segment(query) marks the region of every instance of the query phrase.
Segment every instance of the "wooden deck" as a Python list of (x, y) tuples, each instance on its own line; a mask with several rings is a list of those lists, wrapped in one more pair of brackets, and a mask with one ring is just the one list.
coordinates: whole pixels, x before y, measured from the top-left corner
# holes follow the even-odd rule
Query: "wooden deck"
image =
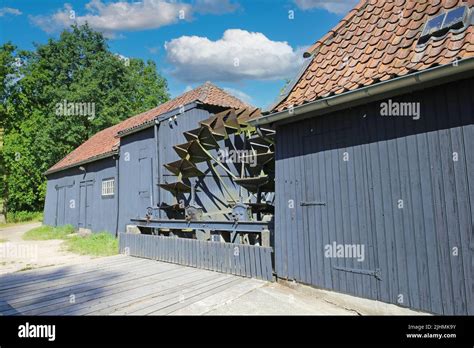
[(0, 315), (180, 315), (203, 314), (264, 285), (264, 281), (256, 280), (168, 263), (121, 255), (94, 260), (83, 265), (61, 266), (11, 274), (0, 277)]

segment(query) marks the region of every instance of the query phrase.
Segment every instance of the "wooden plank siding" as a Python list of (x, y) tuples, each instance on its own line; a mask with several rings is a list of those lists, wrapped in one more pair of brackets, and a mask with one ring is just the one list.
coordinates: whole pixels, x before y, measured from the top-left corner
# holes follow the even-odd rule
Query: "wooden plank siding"
[(202, 241), (180, 238), (140, 234), (133, 234), (119, 233), (119, 247), (120, 253), (145, 258), (199, 268), (246, 277), (259, 279), (269, 281), (273, 281), (272, 249), (268, 247), (255, 246), (249, 245)]
[[(391, 98), (395, 102), (419, 102), (421, 109), (421, 119), (415, 120), (411, 117), (381, 117), (380, 110), (383, 100), (277, 127), (275, 246), (275, 271), (277, 276), (324, 288), (431, 312), (445, 314), (474, 314), (474, 100), (472, 96), (474, 79), (465, 80)], [(334, 242), (341, 244), (356, 244), (365, 246), (365, 259), (360, 262), (352, 258), (325, 258), (324, 247)], [(301, 202), (319, 202), (321, 205), (301, 206)], [(398, 207), (399, 200), (403, 200), (403, 208)], [(348, 161), (342, 160), (345, 155), (350, 156)], [(453, 161), (454, 152), (459, 157)], [(294, 208), (288, 207), (292, 200)]]

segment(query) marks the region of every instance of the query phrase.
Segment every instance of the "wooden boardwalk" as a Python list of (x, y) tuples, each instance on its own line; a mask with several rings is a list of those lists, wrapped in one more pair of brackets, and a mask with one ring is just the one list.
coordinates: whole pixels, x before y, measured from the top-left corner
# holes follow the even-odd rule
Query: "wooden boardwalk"
[(121, 255), (99, 259), (80, 265), (52, 267), (0, 276), (0, 315), (173, 315), (177, 314), (186, 315), (203, 314), (264, 285), (264, 281), (251, 279), (173, 264)]

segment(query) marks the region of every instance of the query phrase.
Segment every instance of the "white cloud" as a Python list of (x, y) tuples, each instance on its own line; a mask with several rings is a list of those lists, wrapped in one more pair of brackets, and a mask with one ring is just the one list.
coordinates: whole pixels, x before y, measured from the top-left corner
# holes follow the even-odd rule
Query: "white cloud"
[(308, 10), (316, 8), (324, 9), (330, 12), (338, 14), (345, 14), (353, 8), (360, 0), (331, 0), (327, 1), (319, 0), (294, 0), (295, 4), (302, 10)]
[(9, 14), (17, 16), (22, 14), (23, 13), (19, 10), (14, 8), (4, 7), (0, 9), (0, 17), (2, 17)]
[(244, 102), (250, 105), (251, 105), (254, 103), (252, 97), (240, 90), (234, 88), (228, 87), (223, 87), (223, 90), (239, 99)]
[(168, 59), (174, 66), (173, 74), (184, 81), (195, 82), (208, 80), (215, 81), (235, 81), (247, 79), (255, 79), (266, 80), (292, 77), (303, 62), (301, 50), (294, 50), (287, 42), (270, 40), (264, 34), (237, 29), (230, 29), (225, 31), (221, 39), (212, 42), (207, 37), (189, 36), (183, 36), (165, 43)]
[(195, 7), (196, 12), (204, 14), (222, 14), (229, 13), (233, 12), (239, 8), (239, 3), (234, 3), (229, 0), (196, 0)]
[(190, 19), (192, 10), (191, 5), (168, 0), (146, 0), (131, 3), (126, 1), (121, 1), (108, 3), (104, 3), (100, 0), (92, 0), (86, 6), (87, 13), (83, 15), (78, 15), (74, 10), (70, 4), (65, 4), (64, 8), (49, 16), (30, 16), (32, 22), (47, 32), (53, 32), (69, 26), (74, 23), (83, 24), (88, 22), (90, 26), (105, 33), (111, 34), (118, 31), (134, 31), (148, 29), (153, 29), (172, 24), (177, 22), (181, 19)]

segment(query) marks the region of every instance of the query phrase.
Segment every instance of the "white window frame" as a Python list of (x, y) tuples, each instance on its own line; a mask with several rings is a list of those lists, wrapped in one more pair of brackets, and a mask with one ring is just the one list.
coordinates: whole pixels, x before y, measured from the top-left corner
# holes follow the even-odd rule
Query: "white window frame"
[(102, 180), (102, 184), (101, 189), (102, 197), (109, 197), (114, 196), (115, 190), (115, 178), (108, 178), (110, 179), (106, 179)]

